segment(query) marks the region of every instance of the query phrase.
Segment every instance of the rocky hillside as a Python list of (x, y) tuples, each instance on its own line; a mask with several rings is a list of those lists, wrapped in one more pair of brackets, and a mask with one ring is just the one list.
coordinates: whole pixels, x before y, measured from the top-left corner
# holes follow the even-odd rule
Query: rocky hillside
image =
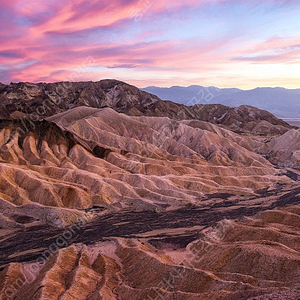
[(299, 227), (300, 179), (299, 132), (267, 112), (252, 107), (242, 106), (235, 109), (220, 105), (198, 105), (190, 107), (163, 101), (122, 82), (107, 80), (99, 82), (69, 83), (63, 98), (56, 89), (67, 83), (43, 84), (18, 83), (0, 87), (2, 110), (0, 124), (0, 299), (45, 300), (70, 299), (87, 300), (139, 300), (160, 298), (181, 300), (196, 299), (299, 299), (300, 250)]
[(94, 206), (98, 206), (110, 208), (125, 207), (135, 210), (151, 210), (190, 204), (199, 204), (206, 193), (222, 193), (255, 195), (256, 191), (267, 187), (276, 186), (278, 182), (289, 183), (289, 178), (282, 176), (282, 171), (277, 169), (253, 149), (254, 144), (250, 138), (241, 137), (234, 133), (205, 122), (190, 125), (185, 121), (177, 121), (162, 117), (131, 117), (116, 112), (109, 108), (99, 109), (84, 107), (78, 107), (48, 118), (44, 121), (6, 120), (0, 123), (1, 195), (1, 199), (18, 206), (36, 203), (47, 206), (75, 209), (88, 209)]
[(155, 116), (168, 117), (176, 120), (195, 119), (209, 122), (221, 125), (237, 132), (251, 132), (255, 134), (266, 135), (270, 134), (274, 135), (283, 133), (292, 128), (288, 124), (265, 111), (248, 106), (241, 106), (237, 108), (233, 108), (217, 104), (207, 105), (197, 105), (190, 107), (168, 101), (162, 101), (156, 96), (140, 90), (135, 87), (119, 81), (113, 80), (104, 80), (97, 82), (81, 82), (75, 83), (69, 82), (49, 83), (51, 84), (41, 83), (37, 84), (27, 83), (13, 83), (7, 86), (0, 87), (0, 103), (2, 108), (0, 116), (3, 118), (19, 118), (25, 114), (30, 115), (32, 119), (43, 118), (76, 107), (84, 106), (96, 108), (110, 107), (119, 112), (134, 116)]

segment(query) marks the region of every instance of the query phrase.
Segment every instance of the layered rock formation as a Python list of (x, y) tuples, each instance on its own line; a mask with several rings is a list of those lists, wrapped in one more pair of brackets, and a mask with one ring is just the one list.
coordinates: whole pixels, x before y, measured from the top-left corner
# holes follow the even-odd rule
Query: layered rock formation
[(163, 101), (134, 87), (115, 80), (106, 80), (99, 82), (40, 84), (21, 83), (0, 86), (1, 111), (0, 138), (0, 299), (192, 299), (263, 299), (264, 295), (273, 294), (277, 297), (298, 297), (299, 278), (299, 208), (298, 136), (300, 132), (267, 112), (243, 105), (235, 109), (220, 105), (197, 105), (190, 107)]
[(290, 179), (283, 175), (282, 171), (277, 169), (261, 156), (255, 153), (251, 144), (251, 139), (242, 137), (214, 125), (203, 122), (201, 127), (199, 123), (189, 126), (187, 122), (182, 122), (160, 117), (130, 117), (116, 112), (109, 108), (99, 109), (80, 107), (51, 117), (47, 120), (34, 122), (23, 120), (2, 121), (2, 136), (0, 157), (2, 161), (1, 168), (1, 198), (14, 205), (26, 207), (31, 203), (70, 209), (86, 209), (95, 206), (117, 209), (123, 207), (140, 210), (173, 207), (190, 204), (198, 205), (205, 194), (218, 192), (242, 195), (255, 195), (256, 191), (266, 187), (273, 188), (279, 183), (289, 183)]
[(273, 163), (275, 163), (283, 167), (287, 167), (300, 168), (300, 130), (293, 129), (278, 137), (275, 137), (271, 140), (270, 145), (270, 157)]

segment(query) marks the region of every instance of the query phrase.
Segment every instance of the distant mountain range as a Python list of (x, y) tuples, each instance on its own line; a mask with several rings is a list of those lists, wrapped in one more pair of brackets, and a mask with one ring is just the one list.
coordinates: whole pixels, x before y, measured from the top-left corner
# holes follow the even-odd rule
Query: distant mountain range
[(170, 100), (174, 102), (187, 105), (202, 104), (221, 104), (233, 107), (236, 107), (242, 105), (249, 105), (266, 110), (281, 118), (300, 118), (300, 89), (287, 89), (278, 87), (274, 88), (258, 88), (251, 90), (243, 90), (235, 88), (229, 88), (221, 89), (214, 87), (205, 87), (197, 85), (192, 85), (188, 87), (172, 86), (174, 87), (166, 88), (151, 86), (141, 89), (143, 90), (156, 95), (163, 100)]

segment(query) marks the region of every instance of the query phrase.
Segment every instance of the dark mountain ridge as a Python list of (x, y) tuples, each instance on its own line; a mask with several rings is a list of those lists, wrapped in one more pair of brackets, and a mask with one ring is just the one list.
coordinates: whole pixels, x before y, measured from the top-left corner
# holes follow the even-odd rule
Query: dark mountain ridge
[(243, 106), (235, 108), (218, 104), (197, 104), (193, 106), (188, 106), (168, 101), (164, 101), (152, 94), (141, 90), (133, 86), (117, 80), (102, 80), (98, 82), (68, 82), (46, 83), (12, 83), (9, 85), (1, 85), (0, 90), (0, 104), (1, 108), (0, 115), (1, 118), (18, 118), (27, 116), (35, 120), (44, 118), (67, 110), (76, 107), (84, 106), (98, 108), (109, 107), (119, 112), (134, 116), (150, 116), (167, 117), (177, 120), (188, 120), (195, 119), (209, 122), (223, 126), (236, 132), (250, 132), (255, 129), (257, 134), (274, 134), (283, 133), (292, 128), (287, 123), (277, 118), (270, 113), (250, 106)]

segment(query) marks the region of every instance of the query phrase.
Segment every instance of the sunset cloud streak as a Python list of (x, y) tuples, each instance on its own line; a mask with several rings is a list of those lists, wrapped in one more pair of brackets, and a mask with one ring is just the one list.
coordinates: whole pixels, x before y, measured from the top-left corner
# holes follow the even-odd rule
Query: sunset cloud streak
[(297, 1), (253, 1), (211, 0), (167, 1), (141, 0), (90, 1), (76, 0), (59, 1), (57, 0), (27, 1), (13, 0), (8, 2), (0, 0), (0, 81), (6, 83), (13, 81), (58, 81), (75, 79), (71, 75), (82, 67), (87, 57), (93, 57), (94, 65), (85, 68), (76, 79), (96, 81), (105, 78), (116, 78), (142, 87), (154, 84), (163, 86), (196, 84), (250, 88), (255, 86), (260, 77), (264, 85), (274, 86), (281, 82), (284, 87), (295, 87), (300, 75), (295, 71), (300, 61), (300, 27), (298, 20), (300, 5)]

